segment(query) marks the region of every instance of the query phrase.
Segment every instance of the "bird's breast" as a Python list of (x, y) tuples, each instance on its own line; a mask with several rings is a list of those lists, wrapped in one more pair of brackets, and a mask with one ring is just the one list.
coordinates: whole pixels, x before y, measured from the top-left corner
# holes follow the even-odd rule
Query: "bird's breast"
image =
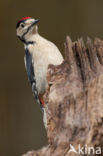
[(52, 43), (40, 37), (40, 40), (36, 41), (35, 45), (29, 46), (29, 50), (32, 56), (32, 62), (34, 70), (36, 82), (36, 86), (39, 94), (43, 94), (45, 91), (48, 85), (47, 80), (47, 72), (48, 66), (49, 64), (58, 65), (62, 63), (63, 59), (63, 58), (60, 52), (56, 46)]
[(47, 82), (46, 75), (47, 77), (47, 72), (48, 64), (43, 61), (45, 59), (40, 59), (40, 61), (39, 59), (37, 63), (37, 60), (35, 63), (35, 60), (33, 64), (34, 68), (36, 82), (36, 86), (39, 94), (43, 94), (45, 91), (48, 85)]

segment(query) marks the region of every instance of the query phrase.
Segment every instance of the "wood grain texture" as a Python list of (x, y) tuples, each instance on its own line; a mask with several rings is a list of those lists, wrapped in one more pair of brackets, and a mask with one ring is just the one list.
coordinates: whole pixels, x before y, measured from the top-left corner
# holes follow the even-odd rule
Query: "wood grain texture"
[[(71, 41), (70, 37), (67, 36), (65, 46), (65, 60), (60, 66), (49, 65), (48, 69), (47, 80), (48, 78), (49, 87), (44, 96), (45, 100), (45, 104), (48, 109), (46, 109), (47, 115), (48, 126), (47, 133), (49, 145), (37, 151), (33, 151), (26, 154), (23, 156), (74, 156), (79, 155), (72, 152), (69, 153), (70, 145), (71, 144), (77, 149), (79, 143), (82, 147), (86, 145), (94, 148), (99, 147), (103, 148), (103, 41), (96, 38), (93, 43), (88, 37), (87, 42), (85, 45), (82, 38), (75, 42)], [(103, 156), (103, 150), (101, 154)], [(92, 154), (89, 155), (92, 156)]]

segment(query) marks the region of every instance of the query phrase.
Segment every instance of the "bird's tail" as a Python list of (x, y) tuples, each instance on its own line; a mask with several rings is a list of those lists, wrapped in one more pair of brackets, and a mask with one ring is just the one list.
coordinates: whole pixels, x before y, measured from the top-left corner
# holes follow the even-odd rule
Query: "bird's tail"
[(47, 117), (46, 110), (44, 109), (46, 109), (43, 105), (39, 98), (38, 92), (36, 88), (35, 90), (35, 86), (37, 85), (33, 84), (32, 85), (32, 91), (37, 103), (37, 105), (38, 103), (40, 107), (43, 114), (43, 120), (45, 128), (47, 129)]
[(47, 118), (46, 109), (41, 102), (39, 98), (39, 95), (38, 98), (36, 96), (37, 100), (38, 105), (39, 104), (43, 114), (43, 120), (45, 128), (47, 129)]

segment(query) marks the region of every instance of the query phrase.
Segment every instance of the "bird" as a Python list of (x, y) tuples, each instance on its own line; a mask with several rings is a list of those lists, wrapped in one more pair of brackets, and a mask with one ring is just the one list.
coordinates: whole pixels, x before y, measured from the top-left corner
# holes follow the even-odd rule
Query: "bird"
[(20, 20), (17, 23), (16, 28), (16, 32), (17, 36), (24, 44), (25, 54), (24, 58), (25, 66), (30, 84), (32, 89), (33, 95), (34, 95), (37, 102), (40, 106), (43, 112), (45, 108), (44, 103), (43, 95), (48, 87), (47, 75), (48, 65), (51, 64), (56, 65), (60, 65), (63, 61), (64, 59), (61, 53), (55, 44), (41, 36), (38, 31), (38, 25), (37, 25), (40, 20), (39, 19), (35, 19), (31, 17), (27, 16), (29, 17), (24, 17)]

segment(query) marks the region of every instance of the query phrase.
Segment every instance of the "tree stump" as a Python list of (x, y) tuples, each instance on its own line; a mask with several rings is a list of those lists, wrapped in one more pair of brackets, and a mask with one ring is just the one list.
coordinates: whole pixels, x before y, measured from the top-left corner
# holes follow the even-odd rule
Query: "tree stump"
[(74, 156), (81, 155), (94, 156), (99, 155), (103, 156), (103, 42), (99, 39), (95, 39), (94, 43), (88, 38), (85, 45), (82, 38), (75, 42), (71, 41), (70, 37), (67, 36), (65, 46), (65, 59), (63, 63), (59, 66), (49, 65), (47, 77), (49, 86), (44, 96), (46, 108), (48, 125), (47, 132), (48, 139), (49, 145), (37, 151), (32, 151), (22, 156)]

